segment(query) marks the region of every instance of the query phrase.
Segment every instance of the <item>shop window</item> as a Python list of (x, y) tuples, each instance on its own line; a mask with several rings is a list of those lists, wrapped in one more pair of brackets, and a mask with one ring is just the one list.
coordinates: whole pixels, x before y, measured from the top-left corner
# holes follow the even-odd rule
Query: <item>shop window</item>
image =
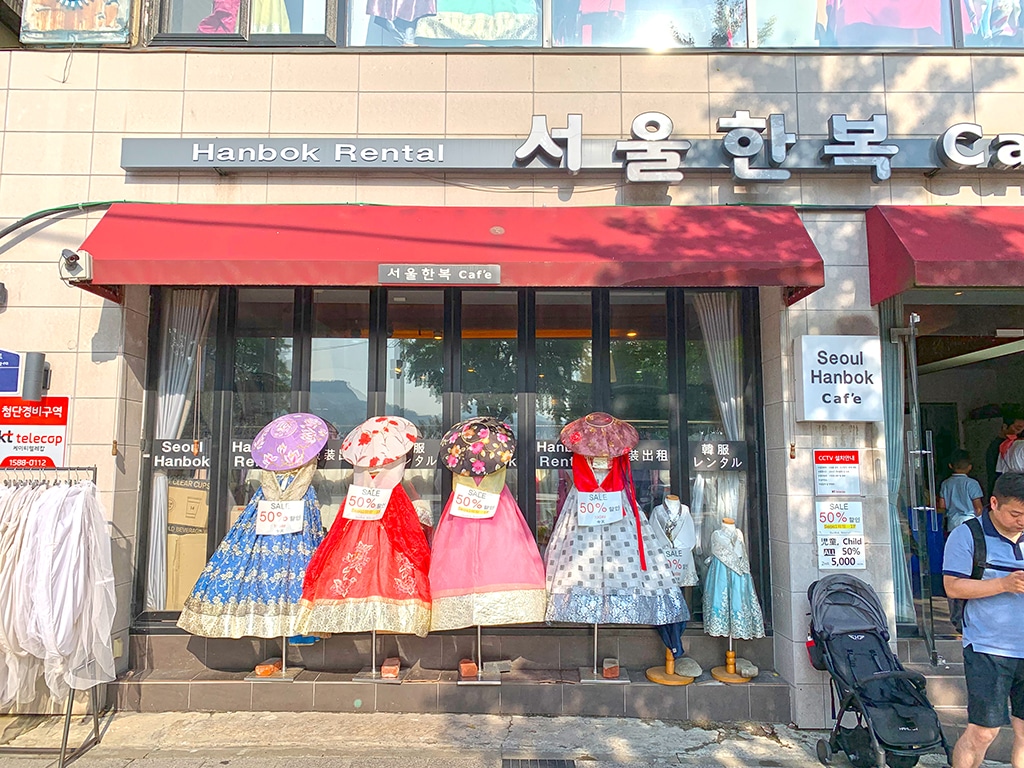
[[(321, 417), (336, 431), (337, 438), (329, 442), (329, 449), (338, 450), (337, 440), (344, 437), (367, 418), (370, 337), (369, 320), (369, 291), (365, 289), (318, 289), (313, 292), (312, 329), (310, 347), (309, 396), (308, 411)], [(325, 526), (330, 529), (352, 481), (352, 469), (334, 455), (323, 467), (314, 483), (321, 505), (321, 516)]]
[(294, 337), (294, 289), (257, 289), (239, 289), (234, 338), (234, 359), (232, 409), (231, 413), (228, 492), (231, 504), (228, 514), (228, 527), (234, 523), (259, 485), (259, 471), (251, 462), (249, 445), (263, 427), (275, 418), (295, 410), (292, 393)]
[(564, 424), (593, 410), (593, 391), (592, 298), (589, 292), (537, 292), (536, 297), (536, 477), (536, 530), (538, 541), (542, 546), (547, 543), (557, 515), (571, 486), (571, 456), (557, 441)]
[(1024, 47), (1024, 37), (1022, 13), (1020, 3), (1015, 0), (962, 0), (959, 11), (966, 47)]
[(640, 442), (630, 456), (638, 504), (648, 514), (670, 491), (669, 433), (669, 393), (666, 331), (667, 327), (666, 294), (662, 291), (617, 291), (610, 294), (610, 372), (611, 412), (617, 417), (630, 422), (639, 432)]
[(352, 0), (349, 10), (350, 25), (349, 34), (350, 44), (354, 46), (540, 46), (542, 8), (540, 0), (383, 0)]
[[(514, 291), (464, 291), (462, 295), (461, 332), (461, 413), (459, 420), (480, 416), (490, 416), (508, 423), (517, 434), (519, 423), (517, 384), (519, 368), (518, 309), (518, 294)], [(512, 464), (506, 474), (506, 483), (512, 495), (517, 496), (517, 481), (516, 464)]]
[(152, 409), (151, 471), (148, 502), (142, 510), (148, 522), (148, 532), (144, 605), (147, 611), (179, 610), (206, 562), (210, 503), (210, 472), (208, 465), (211, 447), (215, 361), (217, 352), (213, 330), (216, 326), (217, 289), (174, 289), (164, 291), (159, 302), (159, 339), (156, 378)]
[(405, 473), (404, 484), (412, 500), (423, 499), (430, 500), (435, 519), (439, 517), (442, 503), (440, 478), (437, 465), (440, 438), (446, 428), (443, 417), (443, 393), (445, 389), (444, 338), (444, 292), (439, 290), (413, 291), (388, 291), (387, 316), (387, 351), (386, 414), (405, 417), (415, 424), (421, 435)]
[(200, 42), (219, 44), (244, 41), (278, 43), (287, 36), (294, 44), (334, 44), (329, 37), (335, 24), (334, 15), (327, 0), (165, 0), (160, 21), (160, 29), (156, 39), (170, 41), (186, 38)]

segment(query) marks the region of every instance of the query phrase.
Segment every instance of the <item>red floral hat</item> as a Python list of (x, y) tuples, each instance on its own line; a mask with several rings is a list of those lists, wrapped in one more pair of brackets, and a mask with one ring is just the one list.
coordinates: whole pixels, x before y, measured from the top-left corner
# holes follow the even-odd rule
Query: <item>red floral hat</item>
[(342, 442), (341, 451), (342, 457), (354, 466), (365, 467), (375, 467), (391, 463), (405, 456), (419, 437), (416, 427), (409, 421), (401, 417), (387, 416), (380, 416), (369, 419), (351, 431)]

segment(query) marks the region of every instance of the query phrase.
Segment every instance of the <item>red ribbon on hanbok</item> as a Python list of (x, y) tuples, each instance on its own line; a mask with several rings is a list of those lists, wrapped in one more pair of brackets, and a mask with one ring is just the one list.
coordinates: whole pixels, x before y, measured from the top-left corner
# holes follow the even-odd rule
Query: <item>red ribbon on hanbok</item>
[(574, 453), (572, 458), (573, 476), (577, 490), (585, 492), (605, 491), (610, 492), (626, 490), (626, 482), (628, 478), (629, 489), (627, 495), (634, 514), (636, 526), (638, 549), (641, 570), (646, 571), (646, 561), (642, 535), (640, 514), (636, 501), (636, 494), (628, 454), (612, 458), (608, 474), (602, 482), (598, 483), (589, 462), (582, 454)]

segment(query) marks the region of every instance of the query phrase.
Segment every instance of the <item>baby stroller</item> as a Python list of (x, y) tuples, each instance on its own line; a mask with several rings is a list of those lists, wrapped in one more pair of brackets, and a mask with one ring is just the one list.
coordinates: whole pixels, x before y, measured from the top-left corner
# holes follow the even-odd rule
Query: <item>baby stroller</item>
[[(816, 747), (817, 758), (827, 766), (836, 752), (844, 751), (855, 768), (914, 768), (922, 754), (942, 750), (951, 764), (951, 749), (944, 736), (936, 713), (925, 694), (925, 679), (920, 673), (905, 670), (888, 646), (889, 636), (886, 619), (877, 595), (871, 586), (853, 576), (835, 573), (816, 581), (808, 589), (811, 620), (807, 645), (812, 667), (828, 671), (841, 705), (829, 738), (818, 740)], [(848, 728), (841, 724), (847, 711), (856, 715), (856, 727)]]

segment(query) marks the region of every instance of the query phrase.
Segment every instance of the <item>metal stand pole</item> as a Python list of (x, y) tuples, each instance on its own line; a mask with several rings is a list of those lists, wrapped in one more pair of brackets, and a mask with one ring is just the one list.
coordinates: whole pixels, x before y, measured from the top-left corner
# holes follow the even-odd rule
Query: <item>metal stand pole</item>
[(579, 672), (581, 684), (626, 684), (631, 683), (627, 671), (620, 666), (618, 676), (614, 678), (608, 678), (604, 677), (603, 665), (599, 670), (598, 663), (598, 658), (599, 624), (594, 622), (593, 659), (593, 664), (592, 668), (580, 667)]
[(598, 629), (599, 625), (595, 622), (594, 627), (593, 658), (593, 672), (596, 677), (598, 674)]
[(74, 697), (74, 689), (70, 689), (68, 696), (68, 701), (64, 725), (59, 759), (58, 768), (64, 768), (72, 716)]
[(372, 675), (375, 677), (379, 675), (379, 671), (377, 667), (376, 656), (377, 645), (376, 640), (376, 629), (371, 630), (371, 665)]
[(282, 635), (282, 670), (281, 672), (283, 676), (287, 676), (287, 636)]
[(501, 685), (500, 672), (485, 673), (483, 669), (482, 646), (482, 630), (481, 625), (476, 624), (476, 653), (477, 675), (462, 679), (461, 672), (457, 681), (457, 685)]

